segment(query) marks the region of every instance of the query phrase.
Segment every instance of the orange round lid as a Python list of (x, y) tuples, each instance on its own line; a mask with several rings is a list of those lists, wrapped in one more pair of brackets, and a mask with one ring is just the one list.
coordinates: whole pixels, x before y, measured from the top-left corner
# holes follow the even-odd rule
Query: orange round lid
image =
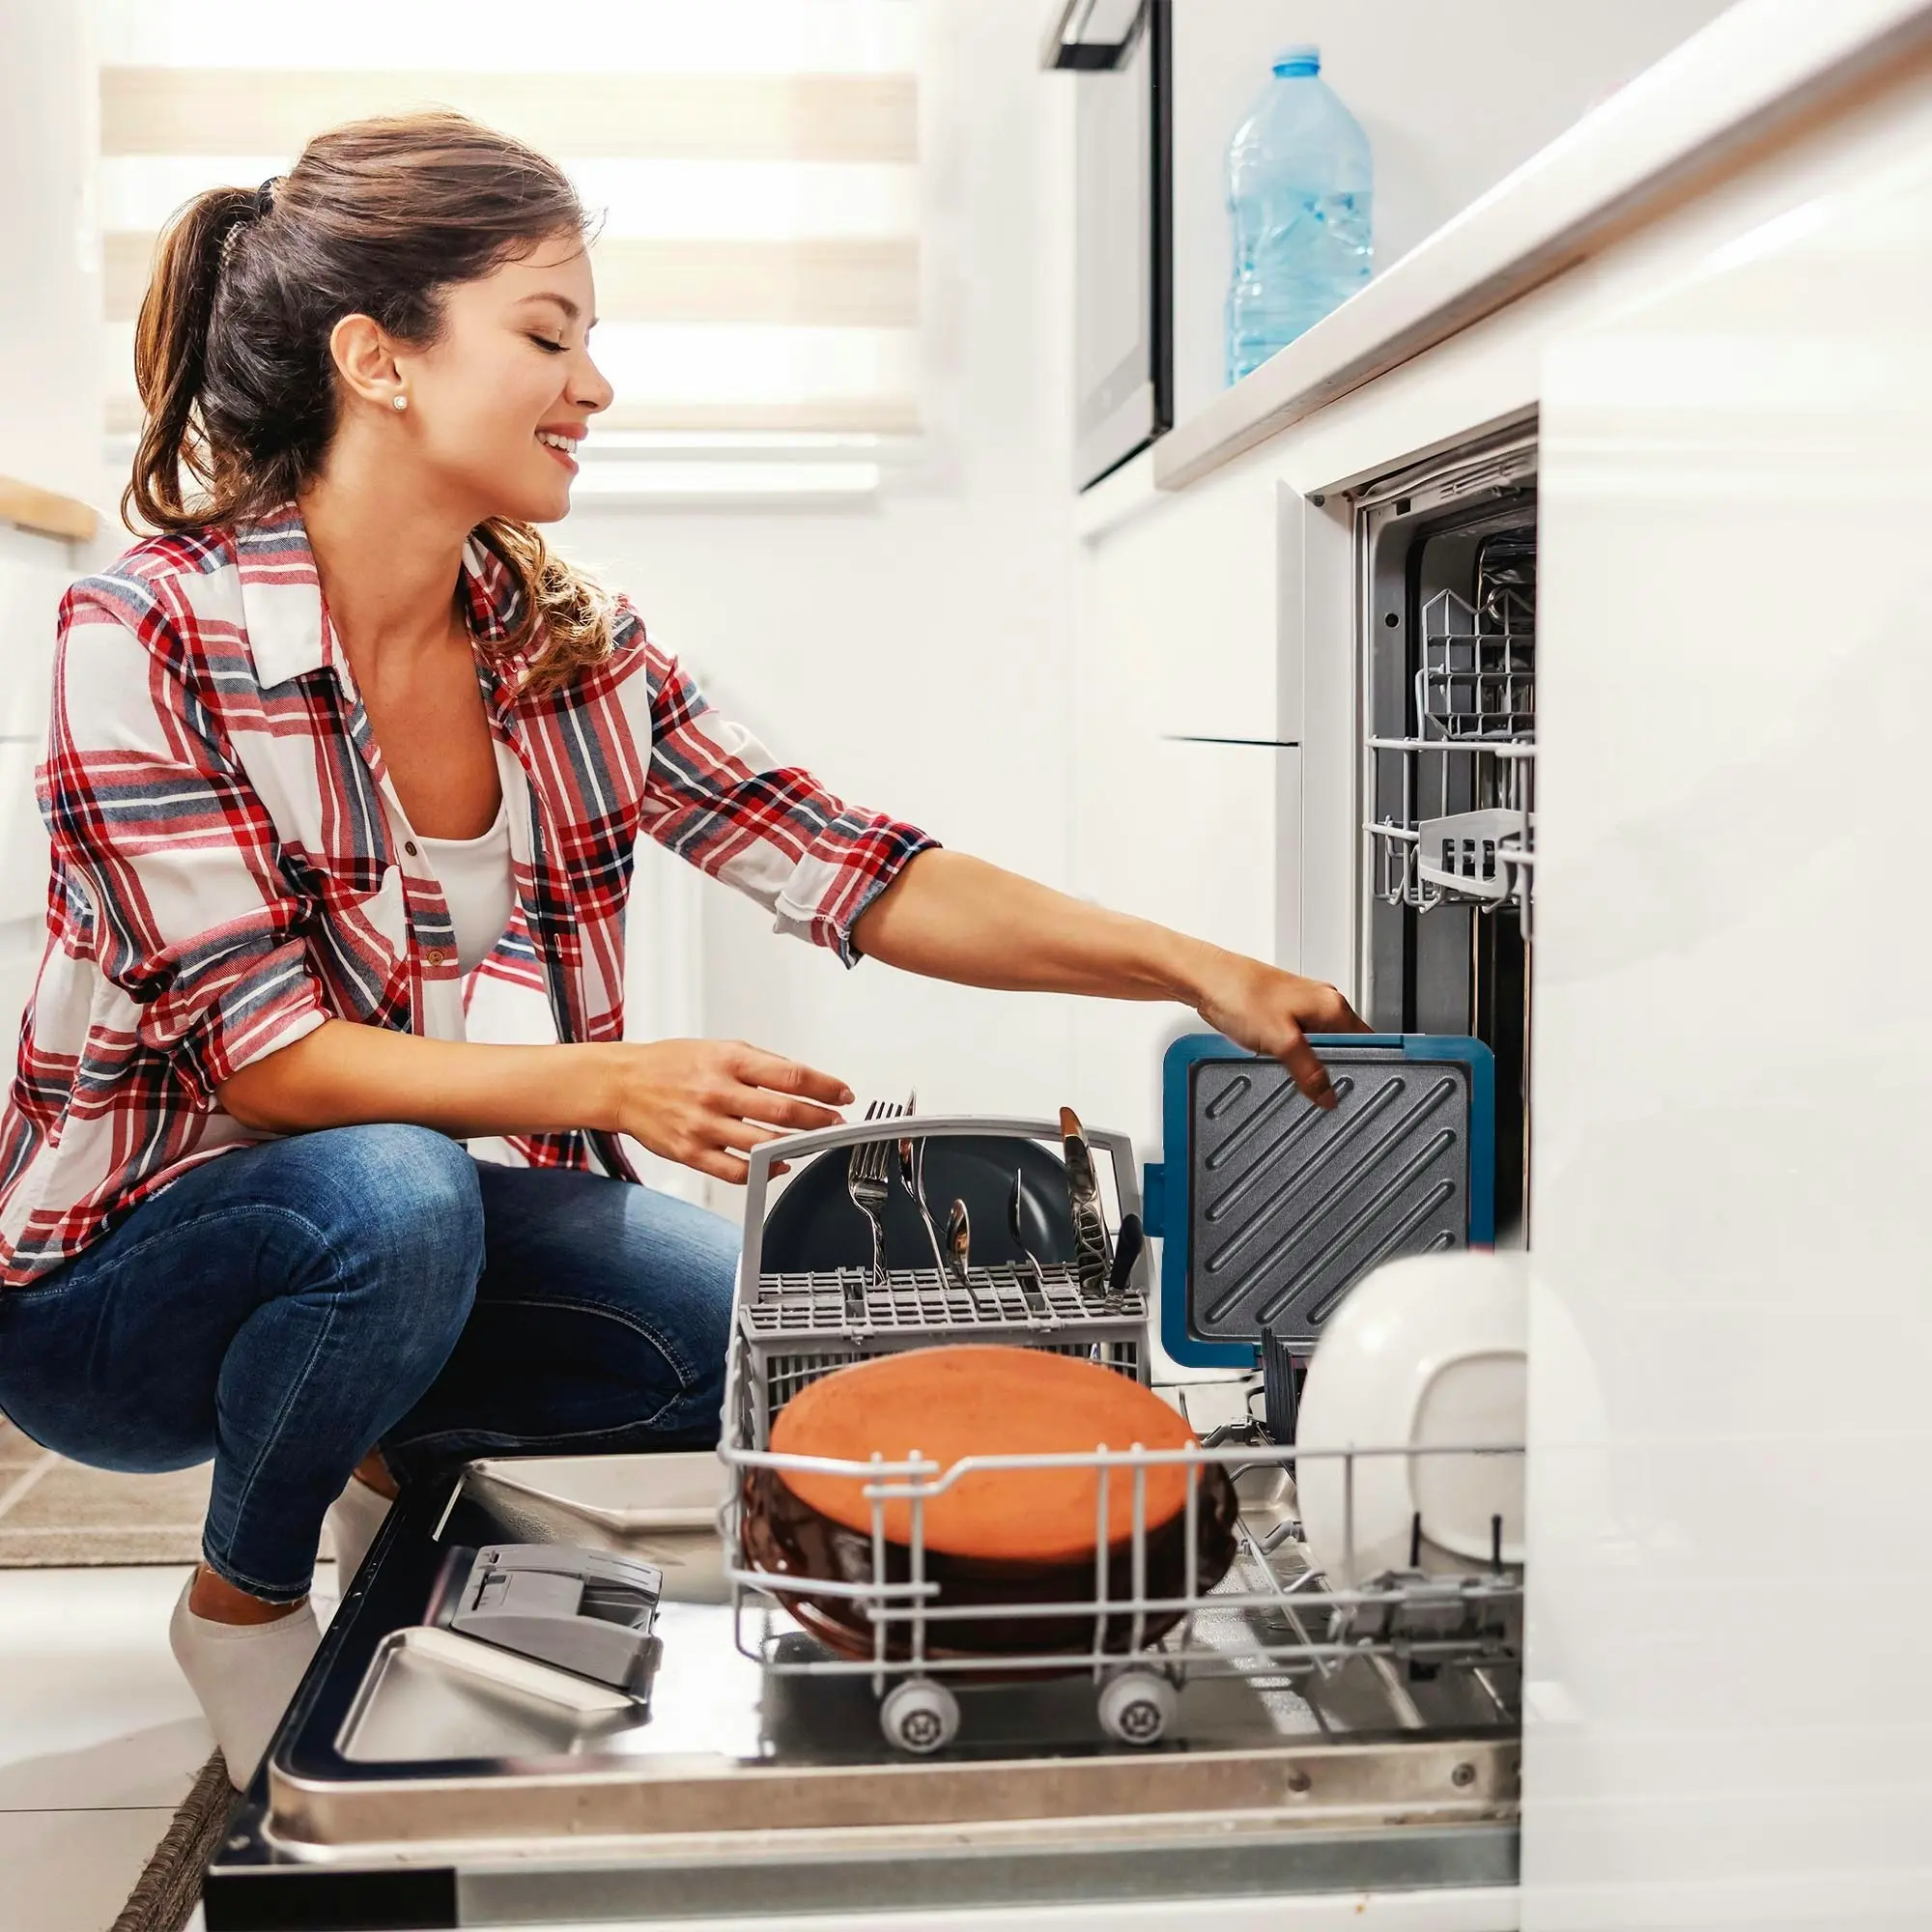
[[(1021, 1348), (959, 1345), (904, 1351), (841, 1369), (814, 1382), (787, 1403), (771, 1429), (773, 1452), (840, 1461), (906, 1461), (917, 1453), (946, 1468), (970, 1456), (1184, 1448), (1196, 1439), (1182, 1417), (1152, 1392), (1111, 1370), (1078, 1359)], [(996, 1561), (1053, 1562), (1094, 1552), (1098, 1528), (1099, 1470), (1092, 1468), (973, 1471), (924, 1502), (924, 1542), (933, 1551)], [(782, 1484), (814, 1512), (867, 1535), (873, 1521), (864, 1478), (782, 1470)], [(1190, 1468), (1178, 1464), (1149, 1468), (1145, 1477), (1144, 1524), (1152, 1530), (1184, 1508)], [(1134, 1473), (1116, 1467), (1109, 1472), (1107, 1524), (1110, 1545), (1132, 1534)], [(897, 1543), (911, 1540), (911, 1503), (896, 1499), (884, 1505), (886, 1534)]]

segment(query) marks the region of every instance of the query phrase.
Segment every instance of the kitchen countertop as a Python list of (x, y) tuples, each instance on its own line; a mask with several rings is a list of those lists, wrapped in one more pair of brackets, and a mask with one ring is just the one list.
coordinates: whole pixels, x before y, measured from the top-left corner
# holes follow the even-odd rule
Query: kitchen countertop
[(78, 542), (90, 541), (97, 532), (99, 521), (92, 507), (79, 500), (11, 476), (0, 475), (0, 520), (35, 533)]
[(1253, 446), (1573, 267), (1605, 244), (1695, 193), (1770, 143), (1884, 80), (1905, 61), (1932, 50), (1932, 0), (1744, 0), (1577, 123), (1312, 328), (1152, 446), (1152, 483), (1159, 491), (1184, 488)]

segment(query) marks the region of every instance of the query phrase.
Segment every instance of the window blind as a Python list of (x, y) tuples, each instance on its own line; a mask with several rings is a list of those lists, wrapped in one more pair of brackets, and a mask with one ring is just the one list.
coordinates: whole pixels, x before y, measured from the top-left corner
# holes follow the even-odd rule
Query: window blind
[(127, 435), (139, 425), (132, 381), (132, 329), (159, 226), (192, 193), (286, 172), (310, 135), (357, 115), (450, 106), (525, 138), (560, 162), (602, 225), (592, 251), (601, 313), (593, 350), (618, 393), (585, 453), (670, 446), (805, 451), (917, 432), (920, 315), (918, 0), (548, 0), (541, 8), (491, 0), (337, 0), (327, 10), (253, 0), (101, 0), (99, 158), (109, 433)]

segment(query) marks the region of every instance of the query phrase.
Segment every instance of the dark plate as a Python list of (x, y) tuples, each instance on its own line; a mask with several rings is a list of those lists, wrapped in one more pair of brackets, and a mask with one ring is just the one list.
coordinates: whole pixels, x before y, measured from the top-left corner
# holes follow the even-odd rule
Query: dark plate
[[(963, 1199), (971, 1218), (971, 1260), (976, 1266), (1018, 1262), (1023, 1259), (1009, 1231), (1008, 1205), (1016, 1167), (1023, 1177), (1022, 1224), (1033, 1254), (1044, 1264), (1075, 1260), (1065, 1170), (1060, 1157), (1037, 1142), (1001, 1136), (936, 1136), (926, 1143), (924, 1180), (927, 1203), (942, 1236), (952, 1200)], [(852, 1203), (846, 1185), (850, 1150), (840, 1148), (818, 1155), (792, 1176), (765, 1218), (760, 1265), (767, 1272), (869, 1267), (871, 1260), (869, 1224)], [(933, 1267), (931, 1249), (911, 1198), (899, 1181), (895, 1151), (892, 1187), (884, 1214), (888, 1264), (893, 1267)]]

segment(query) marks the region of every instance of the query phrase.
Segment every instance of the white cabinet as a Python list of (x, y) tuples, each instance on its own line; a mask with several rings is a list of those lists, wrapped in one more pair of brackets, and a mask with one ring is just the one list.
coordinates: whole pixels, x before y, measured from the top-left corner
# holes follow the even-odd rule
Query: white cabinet
[(1924, 1205), (1932, 1083), (1932, 922), (1914, 860), (1924, 820), (1924, 722), (1931, 716), (1932, 499), (1932, 106), (1919, 105), (1842, 175), (1549, 357), (1543, 411), (1530, 1647), (1524, 1861), (1525, 1927), (1921, 1925), (1925, 1786), (1932, 1697), (1923, 1669), (1923, 1520), (1932, 1448), (1932, 1313)]
[[(1300, 502), (1252, 465), (1153, 506), (1081, 551), (1077, 568), (1072, 883), (1077, 894), (1250, 955), (1293, 964), (1298, 952), (1300, 766)], [(1157, 1091), (1160, 1053), (1167, 1038), (1201, 1023), (1175, 1006), (1080, 1002), (1073, 1017), (1076, 1084), (1093, 1118), (1128, 1130), (1150, 1151), (1159, 1144)]]
[(34, 787), (34, 769), (42, 751), (33, 743), (0, 741), (0, 923), (37, 917), (44, 907), (49, 867), (48, 838), (39, 813)]
[[(1285, 895), (1293, 904), (1293, 879), (1280, 876), (1280, 812), (1296, 794), (1296, 752), (1272, 746), (1208, 744), (1155, 738), (1107, 785), (1084, 793), (1080, 814), (1097, 835), (1077, 855), (1080, 894), (1254, 957), (1271, 956)], [(1073, 1013), (1077, 1086), (1094, 1119), (1128, 1130), (1149, 1151), (1159, 1145), (1157, 1091), (1159, 1054), (1169, 1037), (1202, 1024), (1174, 1005), (1082, 1001)]]
[(56, 621), (60, 600), (75, 574), (68, 545), (59, 539), (39, 536), (0, 523), (0, 743), (25, 737), (38, 742), (44, 739), (51, 696)]
[(1270, 475), (1253, 465), (1235, 467), (1196, 489), (1168, 497), (1105, 535), (1087, 541), (1077, 561), (1077, 661), (1083, 704), (1098, 695), (1143, 734), (1264, 741), (1286, 737), (1277, 639), (1277, 497)]
[[(1346, 984), (1351, 970), (1355, 843), (1351, 523), (1347, 501), (1314, 502), (1279, 480), (1272, 463), (1257, 459), (1165, 500), (1083, 547), (1077, 565), (1072, 883), (1078, 894), (1251, 955)], [(1151, 1149), (1158, 1144), (1157, 1058), (1168, 1037), (1199, 1023), (1170, 1007), (1081, 1003), (1073, 1021), (1078, 1086), (1096, 1118), (1129, 1129)]]
[(51, 698), (55, 631), (59, 601), (74, 573), (67, 544), (0, 525), (0, 925), (43, 917), (48, 867), (46, 835), (35, 803), (32, 773), (44, 753)]

